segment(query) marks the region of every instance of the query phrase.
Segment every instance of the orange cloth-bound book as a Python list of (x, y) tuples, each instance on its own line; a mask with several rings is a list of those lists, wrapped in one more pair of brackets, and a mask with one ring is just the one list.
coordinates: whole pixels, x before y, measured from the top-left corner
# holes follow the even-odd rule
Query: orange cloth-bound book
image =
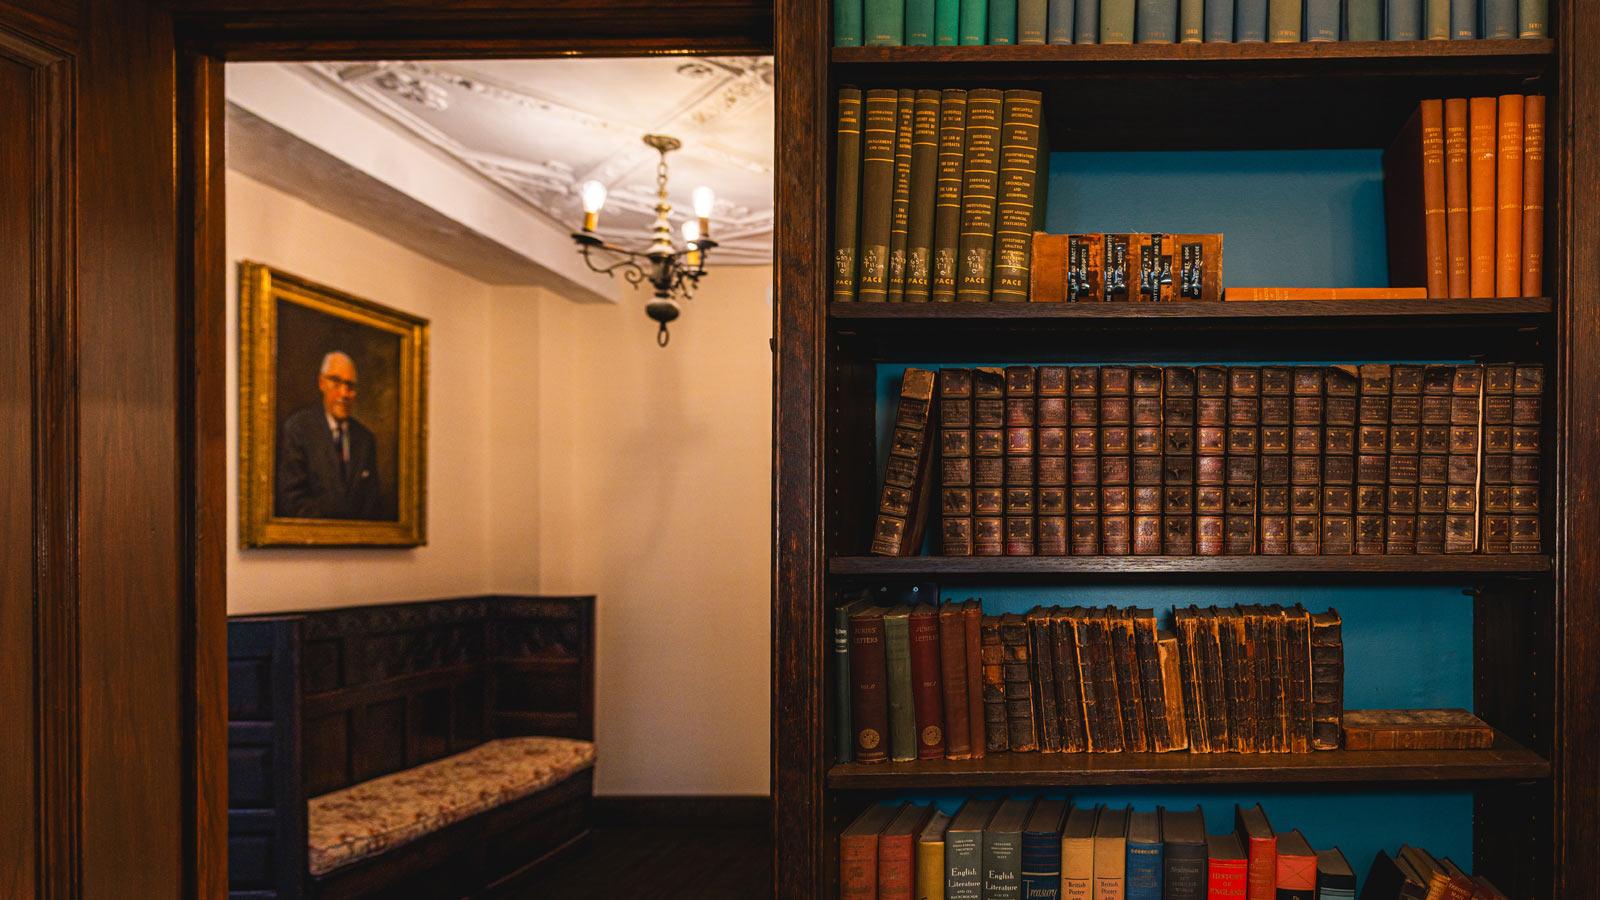
[(1520, 295), (1522, 262), (1521, 241), (1523, 226), (1523, 161), (1524, 96), (1512, 94), (1498, 97), (1498, 124), (1496, 196), (1496, 237), (1495, 296), (1500, 297), (1515, 297)]
[(1425, 299), (1429, 296), (1427, 287), (1332, 288), (1267, 287), (1228, 287), (1224, 293), (1224, 300), (1233, 302), (1323, 300), (1380, 300)]

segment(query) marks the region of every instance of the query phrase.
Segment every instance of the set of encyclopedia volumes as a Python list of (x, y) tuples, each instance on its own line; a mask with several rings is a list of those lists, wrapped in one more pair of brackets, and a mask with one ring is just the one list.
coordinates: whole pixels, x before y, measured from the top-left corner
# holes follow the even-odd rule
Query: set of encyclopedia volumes
[[(1334, 609), (1312, 614), (1300, 606), (1256, 605), (1175, 609), (1171, 630), (1160, 629), (1152, 608), (1037, 607), (1026, 614), (984, 615), (979, 600), (915, 605), (879, 605), (869, 592), (834, 610), (838, 753), (841, 763), (973, 758), (1001, 752), (1305, 752), (1340, 748), (1344, 662), (1341, 619)], [(1382, 737), (1387, 747), (1422, 745), (1408, 736)], [(1394, 721), (1402, 711), (1390, 711), (1384, 727), (1415, 732), (1417, 727)]]
[(1483, 553), (1541, 553), (1540, 509), (1543, 367), (1535, 365), (1365, 363), (1321, 366), (1192, 366), (1054, 365), (906, 370), (871, 546), (874, 555), (911, 555), (919, 552), (924, 519), (936, 517), (939, 551), (948, 556), (1303, 555)]
[[(1251, 900), (1354, 900), (1356, 881), (1353, 868), (1338, 847), (1315, 851), (1300, 830), (1275, 831), (1261, 805), (1235, 806), (1233, 821), (1212, 835), (1201, 807), (1185, 810), (1079, 805), (1061, 798), (1017, 796), (1000, 799), (971, 799), (952, 814), (932, 805), (892, 802), (871, 805), (839, 835), (840, 897), (848, 900), (1059, 900), (1091, 896), (1099, 900), (1202, 900), (1209, 898), (1247, 898)], [(1482, 877), (1472, 877), (1450, 860), (1405, 845), (1392, 857), (1380, 850), (1368, 874), (1364, 900), (1434, 897), (1498, 900), (1504, 896)]]
[(1425, 285), (1429, 298), (1541, 297), (1543, 286), (1545, 102), (1544, 96), (1511, 94), (1504, 96), (1423, 100), (1383, 158), (1390, 284)]
[(1028, 300), (1033, 233), (1042, 226), (1048, 158), (1042, 121), (1042, 94), (1031, 90), (959, 89), (931, 90), (842, 88), (838, 96), (832, 300), (837, 301), (890, 302)]
[(1549, 0), (833, 0), (834, 46), (1077, 44), (1427, 40), (1546, 38)]

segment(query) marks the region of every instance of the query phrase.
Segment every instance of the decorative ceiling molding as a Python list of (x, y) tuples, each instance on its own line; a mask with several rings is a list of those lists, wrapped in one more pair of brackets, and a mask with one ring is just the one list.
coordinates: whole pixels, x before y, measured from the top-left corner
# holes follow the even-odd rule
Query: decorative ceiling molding
[(657, 155), (639, 140), (647, 133), (666, 133), (682, 139), (684, 147), (668, 157), (674, 224), (686, 220), (689, 190), (703, 182), (717, 191), (712, 230), (718, 241), (715, 263), (771, 263), (772, 254), (772, 60), (767, 57), (659, 57), (623, 61), (601, 60), (309, 63), (290, 66), (325, 87), (374, 111), (419, 142), (447, 156), (512, 197), (550, 225), (568, 230), (582, 218), (577, 186), (592, 178), (606, 185), (609, 195), (599, 231), (609, 240), (641, 243), (654, 216)]

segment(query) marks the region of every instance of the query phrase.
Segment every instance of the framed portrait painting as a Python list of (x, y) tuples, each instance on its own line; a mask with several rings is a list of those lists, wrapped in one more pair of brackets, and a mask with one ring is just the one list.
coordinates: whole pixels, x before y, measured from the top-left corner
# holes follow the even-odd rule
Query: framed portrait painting
[(256, 263), (240, 263), (240, 533), (242, 546), (417, 546), (425, 543), (428, 320)]

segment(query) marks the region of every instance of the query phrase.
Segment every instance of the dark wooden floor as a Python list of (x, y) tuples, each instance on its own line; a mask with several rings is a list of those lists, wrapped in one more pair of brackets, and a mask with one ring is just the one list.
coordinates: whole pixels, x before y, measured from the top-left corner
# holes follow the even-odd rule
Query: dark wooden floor
[(657, 826), (606, 826), (596, 828), (588, 844), (556, 862), (518, 890), (520, 896), (569, 900), (613, 900), (620, 897), (658, 900), (745, 900), (772, 896), (771, 840), (765, 827), (683, 827)]

